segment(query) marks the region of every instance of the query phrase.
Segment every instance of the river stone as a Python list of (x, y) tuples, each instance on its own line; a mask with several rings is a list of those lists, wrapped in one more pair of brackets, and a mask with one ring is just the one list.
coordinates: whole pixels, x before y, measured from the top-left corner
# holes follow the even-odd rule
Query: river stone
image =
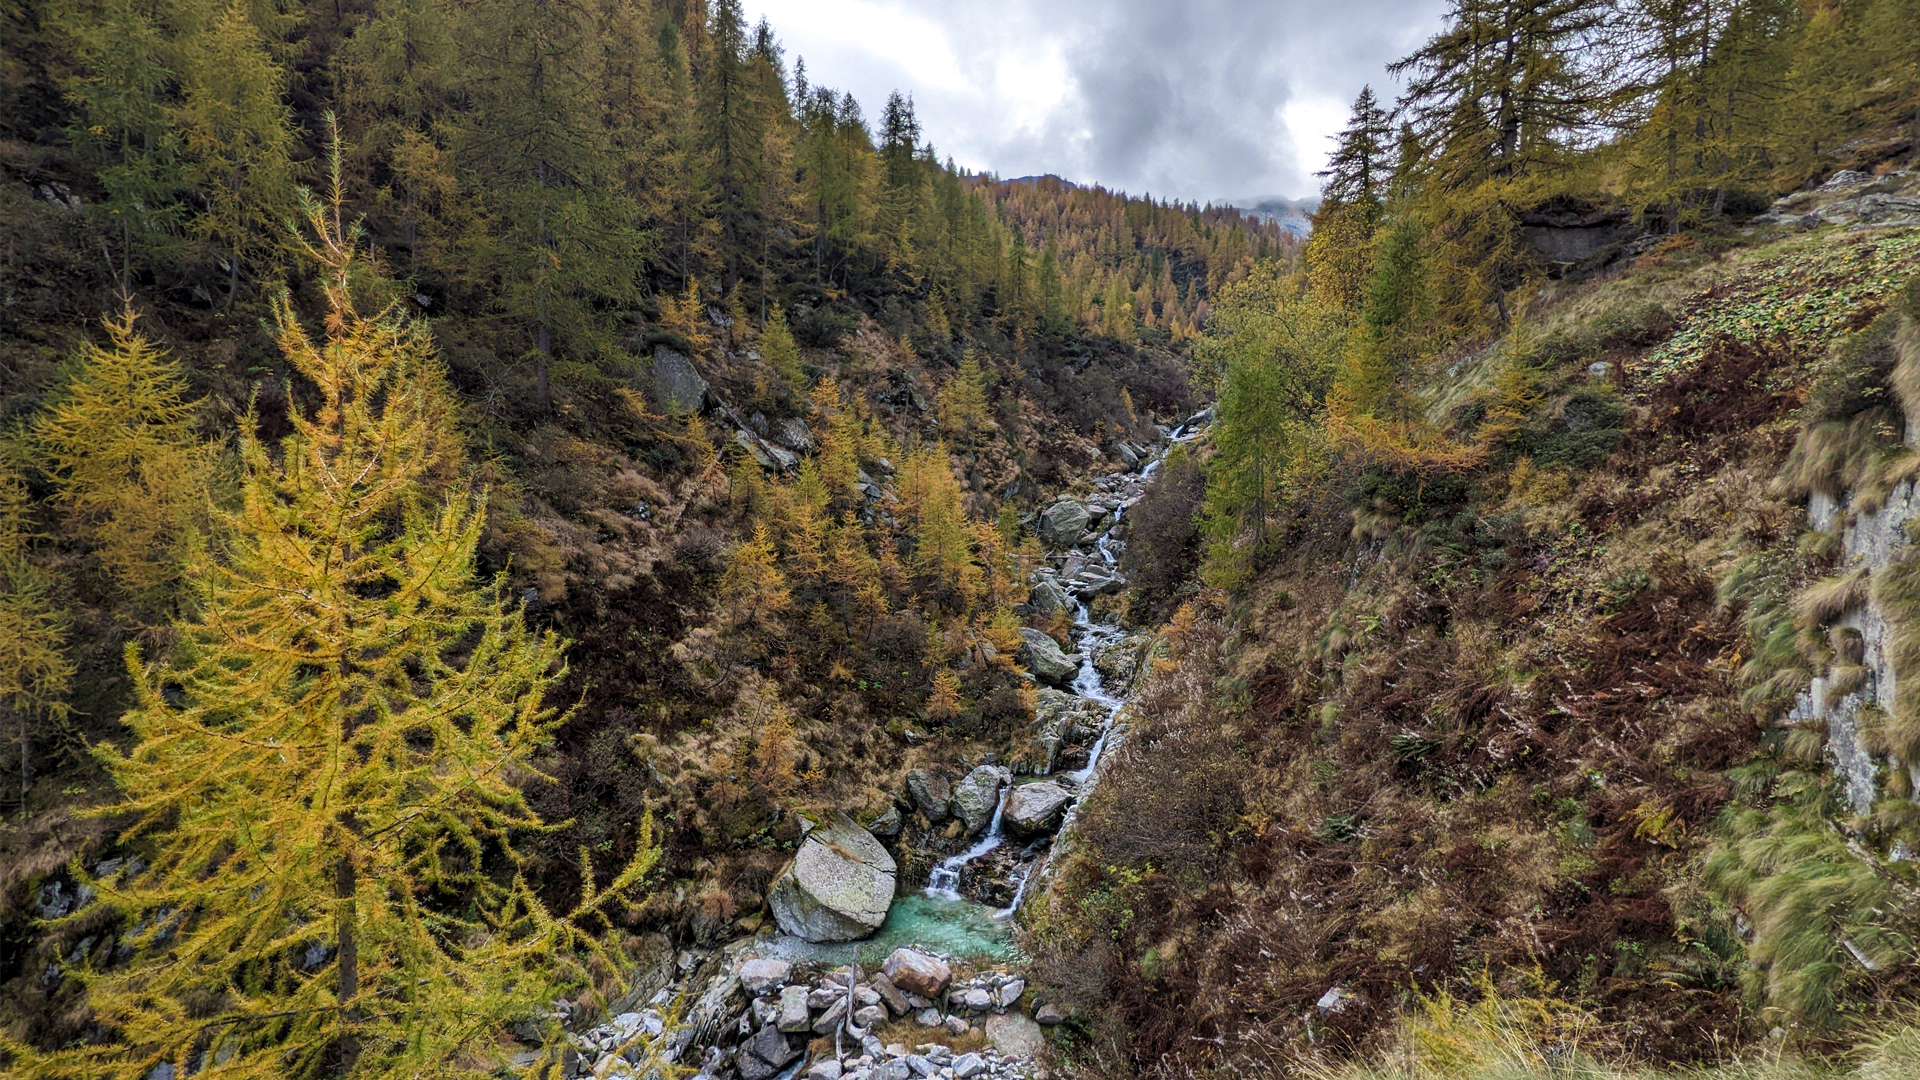
[(1043, 510), (1038, 521), (1037, 531), (1043, 541), (1060, 548), (1071, 547), (1076, 543), (1087, 528), (1090, 518), (1089, 511), (1085, 504), (1073, 499), (1063, 499)]
[(945, 777), (937, 773), (930, 774), (921, 770), (913, 770), (907, 775), (906, 782), (907, 791), (914, 804), (931, 822), (936, 824), (946, 819), (950, 813), (951, 788)]
[(786, 1037), (775, 1027), (769, 1025), (761, 1028), (746, 1045), (739, 1056), (738, 1065), (743, 1076), (756, 1077), (760, 1080), (773, 1075), (799, 1055), (800, 1051), (790, 1046)]
[(812, 1030), (815, 1034), (824, 1035), (829, 1034), (847, 1018), (849, 1013), (849, 1002), (844, 996), (837, 1000), (812, 1023)]
[(684, 416), (700, 412), (708, 394), (708, 383), (699, 373), (689, 357), (678, 351), (667, 347), (656, 347), (652, 359), (652, 377), (655, 397), (659, 406), (671, 415)]
[(1070, 685), (1080, 666), (1078, 654), (1065, 654), (1050, 636), (1038, 630), (1024, 627), (1020, 630), (1023, 641), (1020, 655), (1039, 681), (1058, 686)]
[(894, 1015), (903, 1015), (910, 1010), (910, 1006), (904, 994), (884, 975), (876, 975), (870, 982), (871, 987), (882, 1001)]
[(771, 886), (768, 900), (780, 928), (788, 934), (816, 943), (856, 940), (870, 936), (884, 921), (895, 891), (896, 865), (891, 855), (871, 834), (838, 811), (828, 823), (816, 827), (807, 834), (795, 856)]
[(939, 958), (916, 949), (901, 947), (893, 951), (882, 964), (882, 973), (897, 989), (929, 999), (937, 998), (951, 982), (952, 974), (950, 966)]
[(802, 985), (790, 985), (781, 990), (774, 1022), (776, 1027), (782, 1032), (795, 1033), (807, 1030), (811, 1022), (808, 989)]
[(1032, 1019), (1021, 1013), (1012, 1012), (989, 1017), (983, 1025), (986, 1036), (1002, 1054), (1014, 1057), (1031, 1058), (1037, 1056), (1044, 1044), (1044, 1035), (1039, 1025)]
[(1029, 604), (1038, 614), (1049, 615), (1068, 611), (1072, 601), (1058, 580), (1051, 577), (1041, 577), (1031, 588), (1028, 599)]
[(1008, 832), (1022, 839), (1032, 839), (1052, 833), (1059, 828), (1066, 809), (1073, 799), (1072, 794), (1059, 784), (1049, 781), (1016, 786), (1008, 795), (1002, 823)]
[(1095, 654), (1095, 665), (1105, 679), (1110, 690), (1117, 690), (1126, 686), (1133, 680), (1140, 668), (1142, 649), (1141, 641), (1131, 638), (1108, 645)]
[(1007, 779), (1001, 771), (991, 766), (983, 765), (974, 769), (956, 786), (952, 800), (955, 814), (964, 822), (967, 835), (976, 836), (986, 829), (998, 804), (1001, 789)]
[(748, 993), (757, 995), (788, 980), (791, 974), (791, 963), (773, 958), (756, 958), (745, 961), (740, 970), (739, 976), (742, 985)]

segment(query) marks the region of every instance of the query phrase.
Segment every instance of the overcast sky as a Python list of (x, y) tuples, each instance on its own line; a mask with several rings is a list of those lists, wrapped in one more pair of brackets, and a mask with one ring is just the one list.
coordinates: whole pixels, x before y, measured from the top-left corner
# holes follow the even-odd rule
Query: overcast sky
[(872, 123), (894, 87), (913, 95), (926, 138), (961, 165), (1007, 177), (1049, 172), (1130, 192), (1205, 202), (1313, 194), (1329, 142), (1362, 84), (1371, 83), (1386, 102), (1397, 94), (1383, 67), (1431, 35), (1445, 6), (1442, 0), (743, 0), (750, 18), (768, 17), (785, 46), (788, 64), (804, 56), (811, 81), (854, 93)]

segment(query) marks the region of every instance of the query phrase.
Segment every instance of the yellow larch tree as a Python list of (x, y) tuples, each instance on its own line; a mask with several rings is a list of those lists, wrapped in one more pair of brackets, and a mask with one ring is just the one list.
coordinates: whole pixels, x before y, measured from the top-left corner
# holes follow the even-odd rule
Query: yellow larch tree
[(29, 559), (28, 545), (32, 535), (28, 489), (10, 462), (0, 462), (0, 708), (11, 714), (19, 742), (18, 758), (22, 808), (27, 805), (33, 769), (35, 723), (64, 712), (62, 698), (74, 669), (64, 650), (68, 621), (52, 596), (53, 580)]
[(135, 315), (129, 310), (105, 321), (109, 345), (85, 344), (69, 382), (33, 424), (33, 436), (74, 531), (88, 541), (103, 568), (119, 586), (144, 603), (159, 607), (177, 590), (207, 510), (206, 483), (211, 463), (210, 449), (193, 434), (195, 403), (189, 400), (179, 366), (135, 329)]
[(127, 823), (120, 839), (151, 864), (125, 878), (88, 880), (122, 921), (121, 961), (78, 971), (102, 1039), (44, 1055), (6, 1044), (26, 1077), (146, 1077), (164, 1063), (177, 1075), (274, 1078), (489, 1075), (499, 1066), (505, 1026), (538, 1013), (581, 972), (577, 962), (605, 906), (631, 890), (659, 856), (647, 823), (638, 856), (599, 891), (582, 853), (588, 898), (573, 913), (550, 913), (523, 875), (519, 839), (544, 827), (520, 791), (560, 718), (544, 699), (564, 670), (558, 637), (530, 629), (498, 580), (478, 577), (475, 561), (486, 497), (462, 481), (437, 495), (434, 482), (449, 462), (447, 390), (427, 333), (391, 307), (366, 314), (355, 307), (355, 235), (340, 224), (337, 197), (331, 209), (308, 204), (327, 306), (324, 338), (310, 337), (284, 295), (275, 306), (278, 341), (291, 368), (312, 386), (312, 410), (290, 409), (291, 433), (276, 449), (243, 429), (239, 504), (216, 521), (222, 542), (195, 570), (192, 615), (174, 620), (175, 647), (151, 664), (128, 648), (138, 698), (124, 719), (132, 744), (96, 749), (125, 798), (100, 812)]

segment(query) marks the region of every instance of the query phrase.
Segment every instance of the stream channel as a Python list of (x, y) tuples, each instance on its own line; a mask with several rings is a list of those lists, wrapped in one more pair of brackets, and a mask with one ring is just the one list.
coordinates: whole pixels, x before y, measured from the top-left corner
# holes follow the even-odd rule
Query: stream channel
[[(1125, 545), (1122, 520), (1173, 447), (1197, 438), (1211, 417), (1204, 411), (1168, 432), (1161, 448), (1137, 470), (1099, 477), (1090, 500), (1113, 505), (1092, 541), (1048, 554), (1048, 560), (1075, 607), (1071, 640), (1081, 662), (1069, 688), (1097, 722), (1097, 731), (1081, 766), (1070, 771), (1017, 778), (1003, 789), (987, 830), (971, 847), (934, 865), (925, 889), (896, 897), (880, 930), (864, 941), (815, 945), (782, 935), (763, 953), (796, 962), (875, 964), (899, 946), (913, 946), (957, 957), (995, 959), (1011, 955), (1014, 917), (1033, 889), (1045, 878), (1050, 852), (1070, 834), (1079, 807), (1097, 783), (1100, 763), (1115, 734), (1116, 721), (1124, 704), (1125, 688), (1110, 689), (1095, 662), (1102, 651), (1132, 636), (1110, 618), (1096, 622), (1087, 605), (1093, 597), (1122, 583), (1116, 565)], [(1050, 779), (1069, 788), (1075, 796), (1056, 835), (1026, 842), (1007, 834), (1002, 823), (1007, 803), (1018, 783)], [(1006, 893), (1011, 884), (1011, 900), (1000, 908), (973, 898), (987, 892)], [(992, 875), (994, 888), (980, 888), (979, 875)]]

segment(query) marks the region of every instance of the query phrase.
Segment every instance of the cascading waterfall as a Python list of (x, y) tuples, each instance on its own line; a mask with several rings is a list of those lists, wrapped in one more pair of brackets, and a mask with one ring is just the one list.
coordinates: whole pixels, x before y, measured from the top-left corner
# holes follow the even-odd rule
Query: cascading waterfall
[[(1116, 622), (1095, 622), (1086, 603), (1078, 602), (1074, 616), (1072, 641), (1082, 660), (1070, 688), (1077, 697), (1094, 705), (1101, 722), (1084, 766), (1060, 776), (1074, 787), (1077, 796), (1060, 829), (1065, 833), (1097, 777), (1097, 771), (1124, 701), (1109, 691), (1094, 661), (1100, 652), (1128, 635)], [(1003, 787), (987, 830), (970, 848), (937, 864), (930, 872), (925, 895), (943, 901), (964, 900), (958, 886), (967, 867), (1002, 847), (1007, 838), (1003, 828), (1003, 814), (1014, 785)], [(1117, 537), (1125, 507), (1116, 505), (1093, 547), (1108, 571), (1115, 569), (1124, 542)], [(1025, 858), (1009, 906), (994, 912), (996, 918), (1011, 919), (1025, 899), (1030, 885), (1043, 875), (1045, 858)], [(1172, 447), (1198, 437), (1203, 418), (1197, 418), (1173, 430), (1166, 446), (1139, 470), (1140, 481), (1150, 480)], [(1025, 856), (1049, 845), (1045, 839), (1033, 842)]]

